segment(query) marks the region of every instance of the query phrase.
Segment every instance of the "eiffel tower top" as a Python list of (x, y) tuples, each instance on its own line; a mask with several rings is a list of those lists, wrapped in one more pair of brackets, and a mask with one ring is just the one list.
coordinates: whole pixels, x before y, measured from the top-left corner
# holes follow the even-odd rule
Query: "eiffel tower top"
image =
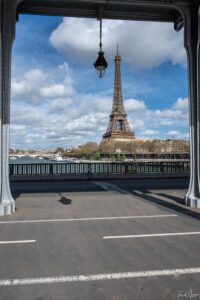
[(121, 75), (120, 65), (121, 61), (121, 57), (118, 50), (118, 45), (117, 48), (117, 52), (115, 58), (115, 72), (114, 93), (112, 109), (108, 126), (106, 132), (103, 136), (103, 138), (102, 142), (113, 141), (111, 140), (129, 141), (135, 139), (135, 135), (133, 131), (132, 133), (127, 118), (127, 114), (126, 114), (123, 102), (122, 92)]
[(122, 93), (121, 76), (121, 68), (120, 70), (121, 56), (119, 55), (118, 44), (117, 47), (117, 53), (115, 57), (115, 75), (114, 92), (114, 97), (113, 102), (112, 113), (121, 113), (125, 114), (125, 111), (123, 101)]

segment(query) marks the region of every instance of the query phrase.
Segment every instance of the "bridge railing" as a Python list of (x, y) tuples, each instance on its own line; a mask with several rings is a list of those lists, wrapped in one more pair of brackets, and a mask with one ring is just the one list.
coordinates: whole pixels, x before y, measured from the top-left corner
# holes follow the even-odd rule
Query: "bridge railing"
[(106, 162), (90, 163), (42, 163), (10, 164), (9, 167), (10, 176), (31, 175), (73, 175), (83, 174), (87, 175), (98, 174), (122, 174), (145, 173), (154, 173), (187, 172), (190, 170), (190, 161), (175, 161), (177, 162), (169, 161), (160, 162), (122, 162), (104, 163)]

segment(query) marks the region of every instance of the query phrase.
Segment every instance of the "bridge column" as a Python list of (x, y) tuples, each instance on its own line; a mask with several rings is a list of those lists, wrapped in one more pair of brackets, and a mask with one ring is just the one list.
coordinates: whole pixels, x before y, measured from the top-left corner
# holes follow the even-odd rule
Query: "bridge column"
[(185, 204), (191, 207), (200, 208), (200, 186), (199, 188), (200, 180), (200, 56), (199, 58), (200, 51), (199, 47), (200, 37), (200, 6), (197, 2), (189, 8), (185, 8), (182, 10), (184, 19), (184, 42), (188, 60), (189, 89), (189, 120), (190, 128), (189, 126), (190, 136), (190, 152), (191, 160), (190, 181), (189, 188), (185, 198)]
[(13, 213), (15, 210), (15, 202), (11, 195), (9, 179), (9, 138), (10, 116), (10, 101), (11, 79), (11, 57), (12, 45), (14, 40), (15, 34), (16, 14), (16, 10), (17, 4), (21, 1), (13, 0), (0, 0), (0, 22), (1, 26), (0, 31), (0, 53), (1, 57), (0, 62), (0, 216), (5, 215)]

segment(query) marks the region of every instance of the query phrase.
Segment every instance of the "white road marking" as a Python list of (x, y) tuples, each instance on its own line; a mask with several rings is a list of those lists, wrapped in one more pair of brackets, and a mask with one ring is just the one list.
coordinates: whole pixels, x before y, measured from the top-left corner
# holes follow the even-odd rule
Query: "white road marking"
[(181, 233), (168, 233), (152, 234), (145, 234), (129, 235), (113, 236), (103, 236), (103, 239), (117, 239), (130, 238), (134, 238), (151, 237), (155, 237), (172, 236), (177, 236), (194, 235), (199, 235), (200, 233), (200, 232), (183, 232)]
[(112, 192), (115, 194), (125, 194), (132, 195), (131, 193), (126, 190), (123, 189), (114, 184), (109, 183), (105, 182), (100, 182), (94, 181), (93, 183), (103, 188), (104, 190)]
[(17, 240), (15, 241), (0, 241), (0, 245), (3, 244), (15, 244), (30, 243), (34, 243), (37, 241), (35, 240)]
[(195, 268), (174, 269), (158, 270), (147, 271), (131, 272), (118, 273), (102, 274), (80, 275), (74, 276), (70, 276), (48, 277), (35, 278), (15, 279), (8, 279), (0, 280), (0, 286), (16, 286), (27, 285), (59, 283), (76, 282), (84, 282), (93, 281), (110, 280), (129, 279), (140, 278), (160, 276), (173, 276), (191, 274), (196, 274), (200, 273), (200, 266)]
[(149, 215), (131, 216), (124, 216), (106, 217), (102, 217), (84, 218), (78, 218), (60, 219), (49, 219), (25, 220), (7, 221), (0, 221), (0, 224), (10, 224), (27, 223), (37, 223), (56, 222), (64, 222), (83, 221), (93, 221), (110, 220), (131, 219), (150, 218), (161, 218), (172, 217), (176, 217), (179, 215), (173, 214), (162, 214), (160, 215)]

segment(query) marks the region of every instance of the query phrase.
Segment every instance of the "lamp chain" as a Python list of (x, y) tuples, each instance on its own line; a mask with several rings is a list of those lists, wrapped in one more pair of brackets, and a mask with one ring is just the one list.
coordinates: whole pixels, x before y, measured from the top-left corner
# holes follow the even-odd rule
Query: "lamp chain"
[(102, 7), (100, 7), (99, 12), (100, 26), (100, 45), (99, 43), (100, 49), (100, 53), (102, 50)]

